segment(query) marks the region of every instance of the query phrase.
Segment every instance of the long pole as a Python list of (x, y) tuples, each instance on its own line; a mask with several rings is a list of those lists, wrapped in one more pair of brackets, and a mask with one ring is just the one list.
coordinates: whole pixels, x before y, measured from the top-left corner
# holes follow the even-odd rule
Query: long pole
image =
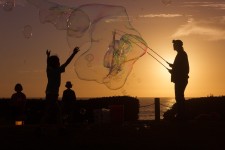
[(151, 54), (148, 52), (147, 53), (151, 56), (157, 61), (164, 67), (168, 70), (170, 69), (168, 68), (155, 57)]
[[(158, 54), (148, 46), (140, 41), (141, 43), (145, 45), (148, 49), (152, 51), (163, 60), (167, 63), (168, 63), (165, 59)], [(161, 62), (155, 57), (151, 54), (152, 53), (146, 52), (152, 57), (164, 67), (168, 70), (170, 69), (168, 68)], [(140, 45), (136, 43), (131, 40), (131, 41), (137, 45), (142, 49), (143, 49)], [(117, 33), (118, 34), (121, 36), (123, 36), (121, 34)], [(121, 31), (121, 32), (126, 33), (122, 31)], [(117, 30), (119, 31), (121, 30)]]
[[(147, 45), (145, 45), (146, 47), (158, 56), (167, 63), (169, 62), (167, 61), (161, 56), (151, 48)], [(122, 32), (126, 34), (129, 34), (125, 32), (120, 30), (116, 30)], [(141, 42), (141, 41), (140, 40), (140, 42)]]

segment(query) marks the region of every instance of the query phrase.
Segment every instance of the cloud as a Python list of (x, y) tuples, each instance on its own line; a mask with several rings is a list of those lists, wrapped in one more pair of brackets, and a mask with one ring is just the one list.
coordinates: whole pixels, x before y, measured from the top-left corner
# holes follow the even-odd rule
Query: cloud
[(225, 3), (221, 4), (208, 4), (200, 5), (203, 7), (210, 7), (220, 9), (225, 10)]
[(107, 19), (104, 21), (108, 23), (113, 22), (125, 22), (134, 20), (134, 19), (131, 15), (129, 18), (126, 16), (117, 16), (117, 17), (109, 19)]
[(203, 2), (196, 1), (194, 2), (184, 2), (184, 6), (189, 7), (208, 7), (213, 8), (220, 9), (224, 10), (225, 8), (225, 2), (214, 2), (216, 1), (210, 2), (207, 1)]
[[(184, 15), (180, 14), (147, 14), (145, 15), (139, 15), (138, 18), (170, 18), (181, 17)], [(118, 16), (117, 18), (113, 18), (105, 20), (105, 22), (109, 23), (112, 22), (116, 22), (121, 21), (119, 22), (126, 21), (132, 21), (137, 20), (137, 17), (129, 16), (129, 18), (126, 16)]]
[(205, 37), (204, 38), (204, 39), (212, 41), (225, 40), (225, 29), (220, 26), (224, 26), (224, 19), (225, 17), (223, 17), (218, 20), (214, 21), (213, 23), (209, 21), (208, 22), (204, 21), (198, 21), (200, 22), (193, 21), (189, 22), (185, 25), (181, 26), (172, 36), (174, 38), (185, 36), (197, 35)]
[(138, 17), (149, 18), (157, 18), (155, 17), (162, 18), (171, 18), (180, 17), (184, 15), (178, 14), (148, 14), (146, 15), (141, 15)]

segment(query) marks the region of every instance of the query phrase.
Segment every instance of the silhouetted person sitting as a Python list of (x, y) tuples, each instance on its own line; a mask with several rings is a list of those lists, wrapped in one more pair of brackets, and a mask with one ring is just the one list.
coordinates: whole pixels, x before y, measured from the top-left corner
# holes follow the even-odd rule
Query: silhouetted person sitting
[(70, 81), (67, 81), (65, 87), (68, 89), (64, 90), (62, 98), (63, 115), (63, 120), (64, 118), (65, 123), (71, 123), (73, 120), (73, 116), (75, 108), (76, 96), (75, 92), (73, 92), (75, 91), (71, 89), (72, 87), (72, 85)]
[(185, 101), (184, 92), (187, 85), (189, 76), (188, 77), (189, 71), (189, 63), (187, 54), (184, 50), (183, 46), (183, 42), (180, 40), (173, 40), (173, 47), (176, 52), (177, 50), (177, 54), (176, 56), (173, 64), (168, 63), (171, 68), (173, 68), (168, 71), (171, 73), (171, 83), (172, 81), (175, 85), (175, 95), (177, 110), (177, 114), (176, 118), (179, 120), (184, 120), (185, 118)]
[(50, 56), (50, 51), (47, 50), (46, 52), (47, 58), (47, 70), (46, 68), (48, 83), (47, 82), (46, 93), (46, 101), (44, 117), (43, 116), (42, 122), (47, 122), (52, 123), (57, 122), (61, 124), (62, 122), (62, 120), (60, 112), (60, 108), (58, 102), (59, 89), (61, 82), (61, 73), (65, 72), (65, 69), (67, 66), (72, 60), (79, 50), (79, 48), (77, 47), (75, 47), (72, 54), (70, 56), (66, 61), (64, 64), (60, 65), (60, 61), (58, 57), (59, 56), (54, 55)]
[(23, 88), (21, 84), (19, 83), (18, 82), (15, 86), (14, 91), (15, 89), (16, 93), (12, 94), (11, 99), (9, 104), (10, 104), (12, 116), (13, 118), (11, 119), (15, 120), (25, 121), (23, 120), (25, 120), (26, 104), (26, 95), (22, 92)]

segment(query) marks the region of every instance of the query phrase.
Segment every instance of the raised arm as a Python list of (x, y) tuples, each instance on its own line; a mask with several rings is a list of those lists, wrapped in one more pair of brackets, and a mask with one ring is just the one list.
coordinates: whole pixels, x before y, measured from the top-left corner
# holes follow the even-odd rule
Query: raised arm
[(46, 52), (47, 58), (47, 62), (50, 56), (51, 50), (50, 52), (47, 48)]
[(72, 54), (70, 56), (67, 60), (63, 65), (65, 67), (71, 62), (74, 57), (78, 52), (79, 51), (79, 47), (75, 47)]

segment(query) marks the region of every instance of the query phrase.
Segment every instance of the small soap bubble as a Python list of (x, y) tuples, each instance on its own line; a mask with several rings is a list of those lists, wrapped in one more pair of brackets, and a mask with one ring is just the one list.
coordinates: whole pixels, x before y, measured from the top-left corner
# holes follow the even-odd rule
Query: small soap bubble
[(85, 58), (88, 62), (92, 62), (94, 60), (94, 56), (91, 54), (89, 54), (85, 56)]
[(32, 37), (32, 27), (30, 25), (26, 25), (25, 27), (24, 25), (23, 33), (24, 37), (28, 39)]
[(172, 2), (172, 0), (161, 0), (162, 3), (167, 6), (168, 4), (169, 6)]

